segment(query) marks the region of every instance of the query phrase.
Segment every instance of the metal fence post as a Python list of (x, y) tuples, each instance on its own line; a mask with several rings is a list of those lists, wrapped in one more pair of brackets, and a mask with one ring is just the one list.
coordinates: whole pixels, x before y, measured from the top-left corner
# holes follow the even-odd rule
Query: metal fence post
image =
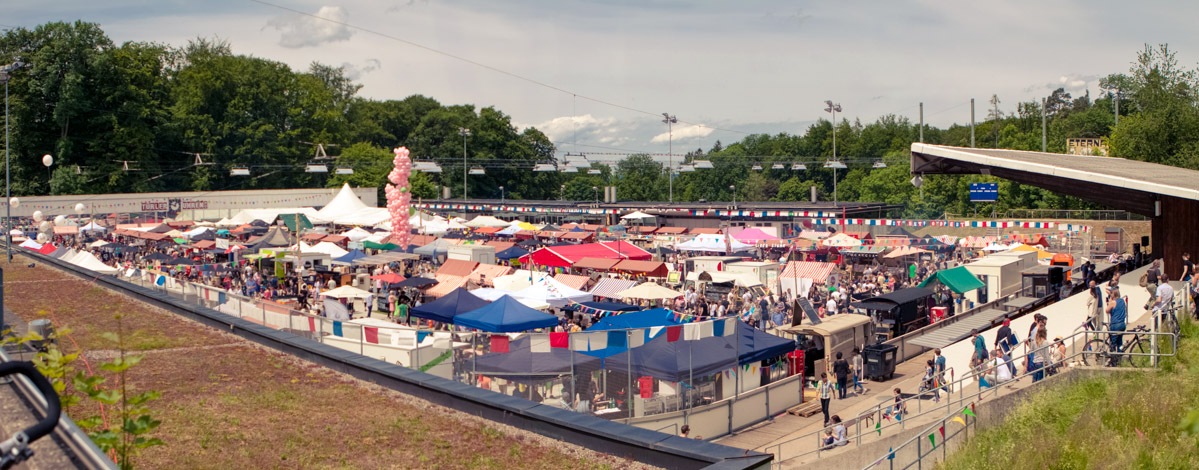
[(359, 336), (360, 342), (360, 355), (364, 355), (364, 344), (365, 330), (365, 326), (360, 326), (359, 328), (360, 332)]
[(262, 326), (266, 326), (265, 306), (265, 302), (259, 304), (262, 311)]

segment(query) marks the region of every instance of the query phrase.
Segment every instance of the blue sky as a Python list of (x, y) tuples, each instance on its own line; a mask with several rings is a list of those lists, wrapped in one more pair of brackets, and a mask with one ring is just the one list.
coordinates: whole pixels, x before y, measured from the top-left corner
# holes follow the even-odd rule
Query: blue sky
[[(1199, 13), (1199, 4), (1180, 2), (1056, 1), (851, 1), (507, 0), (270, 0), (276, 4), (381, 33), (446, 53), (442, 55), (404, 42), (247, 0), (54, 0), (6, 5), (0, 28), (80, 19), (100, 23), (114, 41), (143, 40), (180, 45), (197, 36), (228, 39), (235, 52), (282, 61), (301, 70), (313, 61), (345, 66), (364, 86), (361, 94), (380, 100), (424, 93), (446, 104), (493, 105), (510, 114), (519, 126), (535, 125), (548, 133), (565, 153), (576, 139), (583, 152), (630, 151), (665, 152), (668, 146), (660, 112), (675, 114), (674, 153), (741, 139), (746, 132), (800, 132), (824, 114), (824, 99), (841, 102), (845, 118), (869, 121), (889, 113), (917, 119), (917, 103), (924, 101), (926, 122), (939, 126), (969, 121), (969, 98), (976, 98), (980, 120), (991, 94), (999, 95), (1002, 111), (1013, 112), (1017, 102), (1041, 98), (1060, 85), (1075, 95), (1097, 90), (1098, 77), (1126, 70), (1143, 44), (1169, 43), (1183, 64), (1193, 67), (1199, 57), (1199, 42), (1188, 21)], [(449, 54), (517, 75), (527, 80), (459, 60)]]

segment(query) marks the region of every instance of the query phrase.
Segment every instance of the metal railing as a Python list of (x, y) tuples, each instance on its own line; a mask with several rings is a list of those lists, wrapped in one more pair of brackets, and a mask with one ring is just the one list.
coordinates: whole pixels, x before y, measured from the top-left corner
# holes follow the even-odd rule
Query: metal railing
[[(1092, 331), (1078, 331), (1069, 337), (1082, 336), (1084, 346), (1094, 339), (1109, 340), (1113, 334), (1134, 335), (1134, 340), (1148, 343), (1150, 347), (1148, 352), (1110, 352), (1102, 355), (1125, 356), (1130, 360), (1108, 362), (1107, 367), (1152, 368), (1157, 366), (1161, 358), (1175, 356), (1177, 352), (1178, 336), (1172, 332), (1136, 331)], [(954, 408), (937, 422), (925, 428), (899, 446), (893, 448), (886, 454), (864, 469), (871, 469), (879, 465), (884, 461), (889, 461), (891, 469), (897, 468), (894, 460), (907, 447), (916, 445), (915, 458), (910, 462), (897, 467), (904, 470), (913, 466), (921, 468), (926, 457), (934, 457), (939, 446), (943, 459), (947, 454), (946, 444), (960, 432), (945, 435), (940, 445), (930, 443), (927, 450), (923, 441), (928, 435), (939, 431), (946, 421), (951, 420), (974, 401), (964, 405), (964, 401), (959, 401), (960, 408)], [(1073, 359), (1081, 359), (1085, 363), (1107, 362), (1098, 352), (1085, 348), (1064, 357), (1061, 364)], [(1048, 364), (1039, 369), (1025, 372), (1003, 383), (987, 388), (997, 394), (1001, 385), (1007, 385), (1036, 374), (1045, 372)], [(1162, 344), (1170, 345), (1168, 353), (1159, 351)], [(980, 400), (984, 396), (985, 390), (979, 390), (976, 397)], [(1169, 342), (1165, 343), (1155, 340), (1160, 337), (1167, 337)], [(967, 418), (967, 427), (975, 422), (972, 416)], [(1146, 361), (1135, 361), (1130, 359), (1142, 356)], [(1149, 339), (1140, 339), (1146, 335)]]
[[(998, 394), (1001, 385), (1011, 385), (1040, 372), (1044, 375), (1050, 364), (1043, 364), (1041, 368), (1014, 375), (1012, 379), (967, 393), (967, 386), (976, 381), (979, 375), (977, 370), (970, 371), (961, 378), (934, 388), (920, 391), (899, 401), (887, 400), (859, 413), (853, 419), (854, 433), (847, 436), (850, 445), (830, 448), (824, 445), (823, 437), (827, 431), (836, 426), (830, 426), (778, 443), (755, 449), (774, 454), (776, 465), (781, 466), (784, 462), (813, 455), (819, 457), (823, 453), (849, 446), (857, 447), (873, 434), (880, 438), (884, 430), (897, 428), (906, 430), (911, 420), (942, 410), (948, 412), (966, 403), (979, 400), (987, 393)], [(1118, 364), (1136, 367), (1155, 367), (1161, 357), (1170, 357), (1176, 354), (1178, 337), (1172, 332), (1135, 331), (1103, 331), (1088, 330), (1078, 331), (1061, 339), (1064, 343), (1085, 345), (1096, 339), (1107, 339), (1113, 334), (1149, 336), (1143, 341), (1149, 352), (1106, 353), (1113, 356), (1148, 357), (1148, 361), (1125, 361)], [(1055, 364), (1059, 367), (1069, 364), (1071, 359), (1083, 359), (1084, 363), (1099, 363), (1101, 352), (1084, 349), (1064, 357), (1062, 361)], [(1021, 364), (1038, 351), (1032, 351), (1005, 361), (1005, 367), (1011, 364)], [(941, 391), (945, 391), (945, 396), (930, 406), (923, 404), (929, 397), (939, 396)], [(875, 422), (875, 427), (863, 430), (862, 423)], [(792, 453), (787, 447), (803, 446), (802, 450)], [(1159, 352), (1163, 344), (1171, 345), (1167, 353)], [(1151, 339), (1157, 337), (1168, 337), (1168, 343)], [(909, 410), (909, 405), (914, 403), (916, 409), (914, 413)], [(1046, 348), (1053, 346), (1052, 340)]]

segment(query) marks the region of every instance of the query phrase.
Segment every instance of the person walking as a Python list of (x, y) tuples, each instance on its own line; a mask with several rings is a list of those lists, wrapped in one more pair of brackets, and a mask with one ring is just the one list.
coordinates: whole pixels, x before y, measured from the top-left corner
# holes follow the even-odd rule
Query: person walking
[(1049, 348), (1050, 344), (1047, 340), (1047, 335), (1045, 329), (1038, 329), (1033, 344), (1031, 357), (1033, 358), (1030, 366), (1033, 376), (1033, 383), (1040, 382), (1045, 376), (1045, 367), (1049, 360)]
[(836, 377), (838, 394), (838, 399), (845, 399), (847, 394), (847, 385), (850, 372), (850, 365), (843, 357), (842, 352), (837, 352), (835, 356), (836, 358), (833, 364), (833, 370)]
[(821, 372), (821, 379), (817, 386), (818, 388), (822, 413), (824, 418), (823, 425), (828, 427), (830, 420), (829, 410), (833, 392), (833, 385), (829, 380), (827, 372)]
[(866, 389), (861, 382), (864, 378), (864, 359), (859, 347), (855, 346), (853, 350), (853, 355), (852, 360), (854, 388), (855, 393), (860, 395), (865, 393)]
[(1108, 329), (1112, 332), (1109, 339), (1113, 353), (1119, 354), (1122, 349), (1123, 343), (1123, 332), (1126, 328), (1127, 314), (1127, 299), (1121, 297), (1119, 287), (1113, 287), (1109, 292), (1107, 312), (1109, 316), (1109, 324)]
[(940, 387), (945, 389), (946, 393), (952, 392), (945, 378), (946, 368), (946, 358), (941, 353), (941, 349), (937, 347), (934, 351), (934, 359), (936, 378)]

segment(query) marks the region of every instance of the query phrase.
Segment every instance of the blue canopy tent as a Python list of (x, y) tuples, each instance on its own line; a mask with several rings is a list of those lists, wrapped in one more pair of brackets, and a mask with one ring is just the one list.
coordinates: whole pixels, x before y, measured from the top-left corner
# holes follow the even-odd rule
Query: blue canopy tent
[(508, 295), (504, 295), (497, 300), (481, 308), (457, 315), (454, 319), (455, 325), (496, 333), (521, 332), (541, 328), (550, 328), (558, 325), (558, 317), (534, 309), (527, 306)]
[(367, 256), (362, 250), (355, 249), (337, 258), (335, 258), (331, 261), (340, 264), (352, 264), (353, 261)]
[(517, 246), (513, 246), (508, 248), (497, 253), (495, 256), (497, 259), (506, 260), (517, 258), (527, 255), (529, 252)]
[[(479, 356), (474, 363), (474, 372), (478, 374), (499, 377), (506, 380), (528, 382), (537, 382), (567, 375), (589, 373), (600, 369), (599, 359), (574, 352), (567, 348), (552, 348), (547, 352), (533, 352), (530, 344), (533, 340), (529, 335), (511, 342), (507, 353), (491, 353)], [(538, 340), (548, 341), (547, 337)]]
[[(587, 329), (587, 331), (594, 331), (640, 329), (632, 334), (641, 333), (645, 335), (643, 342), (647, 342), (664, 333), (665, 329), (659, 330), (656, 335), (651, 335), (650, 327), (657, 327), (681, 325), (681, 321), (677, 320), (673, 312), (664, 308), (656, 308), (606, 317), (600, 320)], [(624, 346), (610, 346), (603, 349), (582, 353), (592, 356), (604, 358), (625, 352), (628, 348)], [(601, 304), (605, 302), (589, 302), (593, 304)]]
[(458, 288), (452, 292), (433, 301), (411, 309), (410, 313), (412, 317), (429, 319), (443, 323), (454, 323), (455, 316), (487, 306), (489, 302), (469, 293), (466, 289)]
[(757, 362), (782, 355), (794, 350), (795, 342), (753, 328), (740, 321), (735, 321), (737, 331), (731, 336), (714, 336), (691, 341), (680, 339), (670, 343), (668, 335), (662, 334), (640, 347), (606, 358), (606, 369), (624, 372), (631, 366), (632, 370), (627, 372), (634, 376), (651, 376), (657, 379), (673, 382), (689, 381), (694, 377), (710, 374), (734, 367)]

